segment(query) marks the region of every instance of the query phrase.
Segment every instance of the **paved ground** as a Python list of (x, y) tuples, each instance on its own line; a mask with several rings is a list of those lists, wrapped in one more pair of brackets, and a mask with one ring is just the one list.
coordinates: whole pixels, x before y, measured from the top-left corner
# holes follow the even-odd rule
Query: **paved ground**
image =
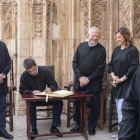
[[(24, 116), (14, 116), (14, 130), (11, 134), (14, 136), (14, 140), (27, 140), (26, 133), (26, 117)], [(103, 131), (102, 131), (98, 129), (97, 128), (96, 135), (92, 136), (88, 135), (88, 139), (91, 140), (112, 140), (112, 136), (117, 134), (117, 132), (115, 131), (111, 133), (109, 133), (107, 128), (106, 125)], [(59, 138), (55, 136), (43, 137), (37, 138), (34, 140), (57, 140), (55, 139), (60, 140), (84, 140), (84, 137), (80, 134), (75, 134), (71, 135), (65, 135), (61, 138)], [(38, 122), (38, 129), (39, 133), (42, 133), (46, 131), (49, 131), (51, 124), (51, 120), (41, 120), (39, 121)], [(60, 131), (64, 130), (67, 131), (68, 129), (68, 131), (71, 129), (66, 127), (66, 116), (64, 115), (62, 115), (62, 124), (60, 128), (59, 129)], [(9, 126), (7, 124), (7, 130), (9, 130)], [(0, 140), (5, 140), (2, 138), (0, 138)], [(70, 126), (74, 126), (74, 122), (73, 124)]]

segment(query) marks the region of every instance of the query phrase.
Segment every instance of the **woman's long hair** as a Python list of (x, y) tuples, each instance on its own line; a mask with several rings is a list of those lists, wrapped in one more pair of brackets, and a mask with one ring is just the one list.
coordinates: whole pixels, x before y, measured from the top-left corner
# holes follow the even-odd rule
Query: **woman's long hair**
[(116, 33), (116, 34), (119, 33), (123, 36), (126, 42), (126, 45), (132, 45), (133, 44), (133, 40), (130, 32), (128, 28), (124, 27), (119, 28)]

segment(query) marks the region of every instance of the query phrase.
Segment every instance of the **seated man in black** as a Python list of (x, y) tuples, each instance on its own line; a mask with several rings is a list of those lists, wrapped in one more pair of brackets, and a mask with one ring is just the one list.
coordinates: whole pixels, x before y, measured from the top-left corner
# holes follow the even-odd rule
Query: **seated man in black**
[[(26, 60), (25, 58), (23, 65), (26, 70), (26, 72), (25, 70), (21, 76), (20, 83), (20, 85), (19, 90), (20, 94), (28, 93), (31, 94), (31, 93), (33, 94), (37, 93), (42, 92), (46, 89), (46, 84), (51, 90), (52, 91), (56, 91), (58, 88), (57, 84), (52, 75), (48, 70), (41, 67), (37, 66), (35, 60), (31, 58), (27, 58)], [(60, 100), (56, 100), (58, 101), (49, 101), (45, 104), (48, 105), (52, 105), (53, 107), (53, 116), (52, 125), (50, 131), (52, 133), (60, 133), (55, 136), (62, 137), (62, 135), (58, 129), (57, 126), (58, 126), (60, 122), (60, 118), (62, 111), (63, 106), (63, 102)], [(30, 117), (32, 129), (32, 133), (33, 135), (37, 135), (38, 134), (36, 122), (37, 118), (36, 113), (36, 106), (42, 104), (44, 104), (44, 102), (32, 102), (30, 105)], [(34, 139), (34, 137), (31, 138)]]

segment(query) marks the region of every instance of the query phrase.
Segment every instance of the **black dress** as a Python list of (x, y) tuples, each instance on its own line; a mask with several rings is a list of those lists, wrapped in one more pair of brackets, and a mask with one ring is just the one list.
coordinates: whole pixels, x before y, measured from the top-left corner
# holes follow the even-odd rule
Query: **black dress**
[(123, 99), (127, 97), (127, 95), (126, 91), (128, 88), (130, 84), (131, 79), (136, 69), (139, 64), (139, 53), (136, 47), (132, 45), (130, 45), (130, 46), (122, 50), (121, 51), (121, 47), (119, 46), (114, 49), (111, 60), (109, 64), (109, 70), (110, 72), (114, 72), (115, 76), (118, 76), (120, 78), (124, 76), (125, 75), (128, 79), (121, 83), (116, 86), (118, 87), (113, 87), (112, 90), (112, 96), (115, 98), (121, 99), (121, 98)]

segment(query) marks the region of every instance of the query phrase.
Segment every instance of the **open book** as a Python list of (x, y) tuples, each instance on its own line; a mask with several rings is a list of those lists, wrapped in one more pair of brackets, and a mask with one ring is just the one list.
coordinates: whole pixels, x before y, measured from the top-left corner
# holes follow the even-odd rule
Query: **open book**
[(54, 92), (48, 93), (42, 92), (36, 93), (33, 95), (40, 96), (46, 96), (47, 95), (53, 97), (64, 97), (74, 94), (72, 91), (63, 90), (59, 90)]
[(64, 97), (74, 94), (72, 91), (62, 90), (57, 90), (59, 91), (52, 92), (48, 94), (48, 96), (55, 97)]

